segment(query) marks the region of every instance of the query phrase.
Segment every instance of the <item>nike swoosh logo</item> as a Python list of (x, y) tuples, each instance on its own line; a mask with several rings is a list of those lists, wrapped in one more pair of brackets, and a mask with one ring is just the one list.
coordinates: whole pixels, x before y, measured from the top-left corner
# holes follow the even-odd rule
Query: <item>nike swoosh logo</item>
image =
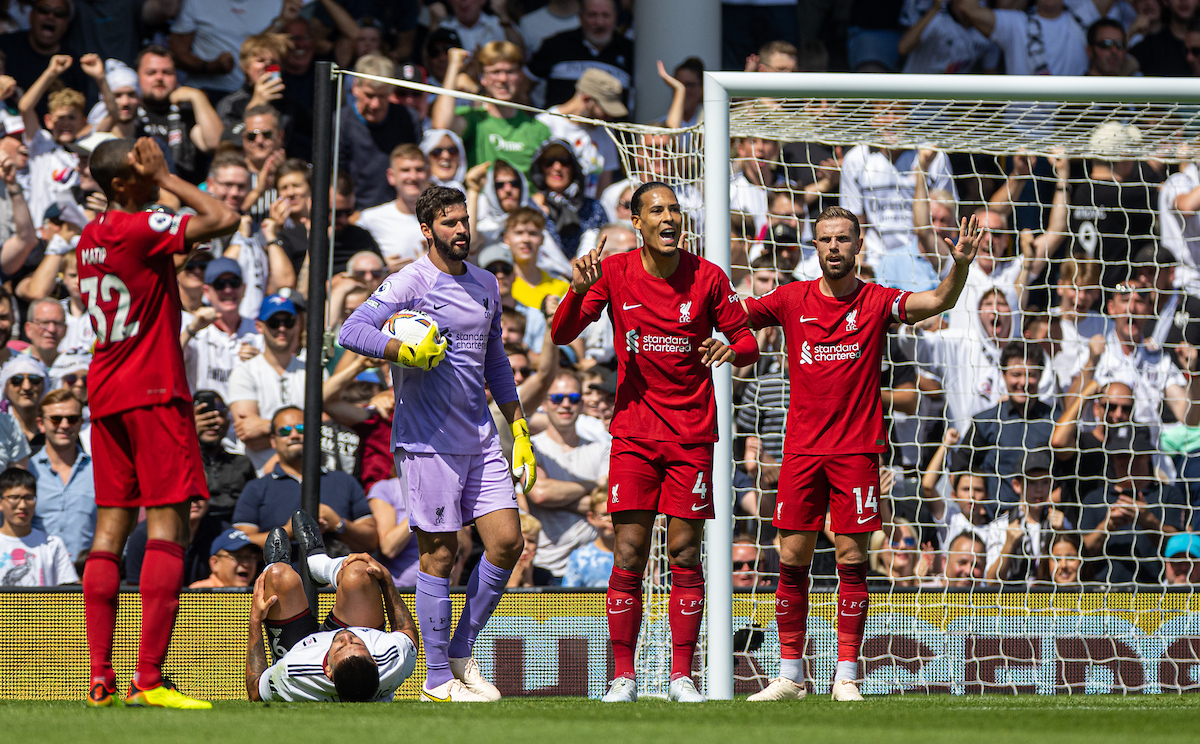
[(609, 610), (607, 614), (622, 614), (630, 611), (634, 608), (627, 608), (620, 610)]
[(441, 305), (434, 305), (433, 304), (432, 309), (436, 311), (444, 308), (448, 306), (449, 303), (445, 303)]
[(848, 613), (842, 613), (841, 616), (848, 617), (855, 617), (862, 616), (863, 613), (859, 612), (861, 613), (856, 613), (852, 614)]
[(681, 610), (681, 614), (686, 615), (694, 615), (699, 613), (703, 610), (702, 609), (698, 609), (691, 612), (689, 612), (685, 610)]
[(801, 316), (797, 322), (804, 323), (817, 320), (817, 317), (811, 317)]
[(869, 516), (864, 518), (857, 518), (857, 523), (860, 525), (864, 524), (875, 518), (875, 516)]
[(451, 698), (448, 694), (445, 698), (440, 698), (433, 695), (423, 688), (421, 691), (422, 697), (429, 701), (438, 702), (450, 702)]
[(622, 308), (624, 310), (629, 310), (637, 308), (642, 307), (642, 304), (631, 304), (623, 303)]
[(707, 504), (702, 504), (698, 506), (694, 505), (690, 506), (691, 511), (695, 512), (703, 510), (707, 508)]

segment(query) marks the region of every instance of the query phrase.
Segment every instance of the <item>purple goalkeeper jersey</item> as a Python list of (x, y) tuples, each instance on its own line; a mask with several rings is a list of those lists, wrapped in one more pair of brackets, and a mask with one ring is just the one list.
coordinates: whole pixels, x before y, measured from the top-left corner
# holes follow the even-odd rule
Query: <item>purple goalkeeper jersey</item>
[(384, 349), (391, 338), (380, 330), (389, 317), (399, 311), (409, 309), (425, 312), (435, 320), (442, 335), (450, 342), (445, 358), (434, 370), (426, 371), (392, 364), (396, 404), (393, 419), (393, 447), (411, 452), (457, 455), (481, 455), (489, 441), (497, 435), (485, 396), (485, 381), (497, 403), (502, 404), (518, 400), (514, 379), (501, 339), (499, 287), (493, 274), (465, 262), (466, 273), (458, 277), (441, 271), (425, 256), (392, 275), (344, 322), (338, 342), (346, 348), (371, 358), (384, 358)]

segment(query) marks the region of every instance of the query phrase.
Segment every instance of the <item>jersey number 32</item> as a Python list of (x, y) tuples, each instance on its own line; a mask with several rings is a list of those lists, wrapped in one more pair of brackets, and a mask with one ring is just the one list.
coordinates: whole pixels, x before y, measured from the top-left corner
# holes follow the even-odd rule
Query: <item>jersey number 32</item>
[[(98, 344), (115, 343), (137, 336), (139, 329), (139, 322), (135, 321), (127, 325), (131, 302), (131, 295), (129, 289), (121, 279), (111, 273), (99, 277), (89, 277), (80, 280), (80, 290), (87, 305), (87, 309), (93, 320)], [(115, 293), (117, 303), (110, 330), (109, 320), (99, 302), (111, 303)]]

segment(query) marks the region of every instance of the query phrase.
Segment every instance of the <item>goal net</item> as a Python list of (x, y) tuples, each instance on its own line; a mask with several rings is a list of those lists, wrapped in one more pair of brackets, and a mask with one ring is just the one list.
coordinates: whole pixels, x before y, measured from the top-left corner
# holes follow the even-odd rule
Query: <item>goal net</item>
[[(870, 537), (872, 602), (862, 660), (863, 692), (1151, 692), (1196, 689), (1199, 536), (1192, 536), (1200, 431), (1193, 426), (1189, 344), (1200, 344), (1199, 311), (1183, 291), (1200, 292), (1200, 276), (1186, 240), (1200, 237), (1194, 214), (1173, 201), (1197, 187), (1200, 87), (1145, 81), (1004, 81), (1005, 91), (984, 80), (945, 82), (907, 76), (706, 75), (706, 123), (685, 131), (610, 125), (633, 186), (655, 179), (674, 185), (684, 208), (689, 247), (728, 267), (739, 294), (756, 297), (783, 283), (821, 276), (812, 241), (813, 220), (826, 206), (843, 205), (862, 219), (866, 241), (859, 268), (861, 278), (914, 291), (931, 289), (950, 268), (943, 241), (956, 239), (958, 220), (976, 214), (990, 230), (957, 308), (938, 319), (892, 331), (882, 363), (890, 450), (880, 458), (883, 530)], [(709, 696), (755, 692), (779, 671), (773, 588), (778, 579), (778, 538), (771, 524), (786, 424), (787, 386), (787, 344), (776, 331), (761, 331), (761, 362), (732, 376), (723, 449), (733, 508), (710, 525), (705, 569), (719, 596), (732, 579), (732, 600), (710, 601), (699, 663)], [(810, 691), (828, 692), (836, 659), (836, 566), (830, 534), (821, 534), (815, 556), (806, 673)], [(639, 684), (645, 694), (664, 693), (671, 654), (664, 522), (659, 523), (645, 589), (647, 615), (639, 651)], [(837, 77), (862, 96), (832, 96)], [(719, 80), (732, 103), (710, 94)]]

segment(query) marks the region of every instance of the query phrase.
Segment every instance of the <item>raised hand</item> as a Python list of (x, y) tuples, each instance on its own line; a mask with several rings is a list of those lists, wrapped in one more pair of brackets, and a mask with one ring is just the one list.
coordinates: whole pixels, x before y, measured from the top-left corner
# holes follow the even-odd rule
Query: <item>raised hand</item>
[(140, 137), (129, 155), (133, 169), (141, 177), (158, 182), (166, 179), (170, 174), (164, 155), (156, 142), (151, 137)]
[(266, 617), (269, 610), (278, 600), (278, 596), (273, 594), (268, 597), (265, 592), (265, 585), (267, 574), (265, 571), (256, 579), (252, 596), (252, 603), (250, 615), (251, 622), (261, 623)]
[(965, 218), (961, 219), (959, 240), (956, 245), (948, 238), (943, 238), (949, 249), (949, 253), (954, 262), (968, 264), (973, 260), (984, 237), (984, 228), (974, 213), (969, 219)]
[(930, 148), (919, 148), (918, 153), (917, 166), (920, 171), (924, 172), (928, 170), (937, 156), (937, 150)]
[(80, 57), (79, 61), (79, 65), (82, 71), (95, 80), (105, 77), (105, 65), (103, 60), (98, 54), (90, 53)]
[(63, 74), (70, 67), (73, 62), (73, 58), (69, 55), (61, 54), (57, 54), (52, 57), (46, 70), (56, 76)]
[(8, 98), (16, 91), (17, 83), (13, 77), (6, 75), (0, 75), (0, 101)]
[(657, 60), (657, 71), (660, 78), (670, 86), (673, 90), (680, 91), (684, 90), (685, 87), (683, 83), (669, 74), (666, 70), (665, 66), (662, 60)]
[(956, 446), (960, 439), (960, 434), (956, 427), (949, 427), (945, 432), (943, 438), (943, 444), (948, 447)]
[(577, 294), (585, 294), (602, 276), (601, 262), (600, 258), (608, 235), (601, 235), (597, 246), (587, 254), (576, 259), (572, 263), (571, 290)]
[(482, 192), (486, 185), (486, 179), (488, 171), (491, 165), (491, 161), (485, 161), (474, 166), (467, 171), (464, 177), (464, 184), (469, 191), (473, 191)]

